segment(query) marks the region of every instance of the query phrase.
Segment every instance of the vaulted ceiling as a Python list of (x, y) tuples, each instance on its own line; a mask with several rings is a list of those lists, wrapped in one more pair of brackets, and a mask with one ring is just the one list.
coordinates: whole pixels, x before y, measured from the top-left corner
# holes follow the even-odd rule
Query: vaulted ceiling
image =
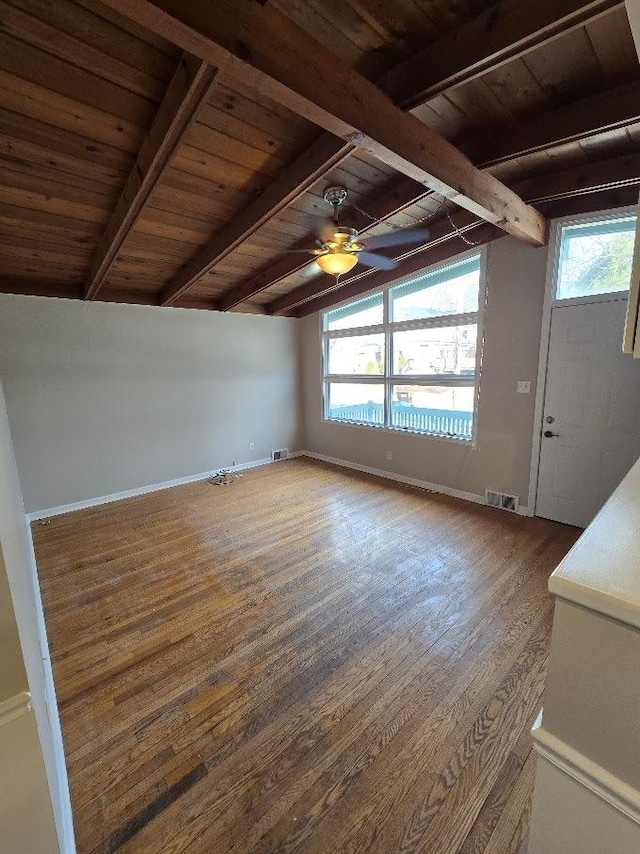
[[(237, 0), (231, 2), (160, 0), (0, 0), (0, 292), (195, 308), (303, 315), (374, 287), (507, 232), (537, 246), (545, 241), (548, 217), (635, 203), (640, 179), (640, 70), (623, 2), (611, 0), (502, 0), (334, 0)], [(319, 226), (329, 211), (322, 192), (336, 183), (349, 189), (342, 222), (372, 235), (425, 224), (431, 234), (419, 244), (386, 252), (402, 259), (396, 271), (371, 271), (359, 264), (339, 281), (318, 272), (311, 256), (291, 250), (313, 246)]]

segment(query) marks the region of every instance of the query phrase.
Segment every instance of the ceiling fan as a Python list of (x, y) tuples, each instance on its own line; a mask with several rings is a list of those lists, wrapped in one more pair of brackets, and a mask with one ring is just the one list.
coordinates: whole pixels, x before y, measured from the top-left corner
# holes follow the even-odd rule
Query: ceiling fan
[(360, 238), (357, 229), (339, 225), (339, 208), (345, 201), (348, 194), (346, 188), (339, 186), (331, 186), (325, 190), (323, 197), (333, 208), (332, 220), (324, 225), (316, 242), (317, 246), (306, 251), (315, 256), (315, 261), (323, 272), (337, 277), (350, 271), (358, 262), (365, 266), (385, 270), (394, 269), (398, 264), (397, 260), (369, 251), (376, 249), (425, 241), (429, 236), (429, 231), (423, 228), (399, 230), (383, 235)]

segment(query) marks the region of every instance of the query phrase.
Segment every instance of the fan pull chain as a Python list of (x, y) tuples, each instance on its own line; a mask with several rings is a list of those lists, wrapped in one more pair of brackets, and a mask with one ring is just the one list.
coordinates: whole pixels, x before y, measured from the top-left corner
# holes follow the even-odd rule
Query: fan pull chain
[[(469, 246), (476, 246), (480, 244), (468, 239), (454, 222), (448, 209), (449, 208), (445, 208), (445, 213), (449, 222), (457, 237), (464, 243)], [(412, 227), (420, 226), (423, 223), (427, 223), (435, 217), (445, 206), (446, 201), (444, 198), (439, 207), (431, 214), (425, 216), (415, 222)], [(352, 202), (352, 207), (357, 211), (374, 223), (380, 223), (381, 221)], [(395, 225), (391, 223), (386, 223), (393, 229), (399, 231), (403, 230), (401, 226)]]
[(464, 243), (469, 246), (476, 246), (480, 243), (469, 240), (460, 230), (453, 221), (449, 212), (447, 208), (446, 213), (449, 222), (455, 232), (457, 237)]
[(443, 198), (436, 210), (432, 213), (424, 217), (418, 221), (417, 225), (432, 220), (443, 208), (448, 221), (456, 235), (462, 242), (469, 246), (476, 246), (480, 243), (469, 240), (463, 233), (455, 223), (452, 218), (449, 209), (445, 207), (447, 199)]
[[(367, 218), (376, 225), (384, 221), (377, 218), (366, 211), (362, 209), (354, 203), (352, 203), (352, 207), (357, 211)], [(403, 230), (401, 226), (398, 226), (392, 223), (386, 223), (394, 230)]]

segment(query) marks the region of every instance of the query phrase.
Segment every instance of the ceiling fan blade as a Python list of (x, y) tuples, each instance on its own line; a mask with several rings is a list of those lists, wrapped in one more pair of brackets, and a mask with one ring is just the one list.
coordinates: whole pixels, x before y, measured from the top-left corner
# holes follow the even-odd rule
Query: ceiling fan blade
[(282, 250), (283, 254), (300, 254), (315, 255), (317, 250), (313, 249), (290, 249), (288, 250)]
[(376, 249), (385, 247), (424, 242), (429, 238), (430, 234), (429, 229), (410, 229), (393, 231), (389, 233), (368, 238), (364, 234), (361, 240), (366, 243), (367, 249)]
[(302, 270), (298, 271), (304, 278), (310, 278), (321, 274), (323, 272), (316, 261), (312, 261), (312, 262), (306, 265)]
[(394, 269), (399, 264), (396, 260), (380, 255), (366, 251), (360, 251), (358, 254), (358, 261), (366, 266), (386, 270)]

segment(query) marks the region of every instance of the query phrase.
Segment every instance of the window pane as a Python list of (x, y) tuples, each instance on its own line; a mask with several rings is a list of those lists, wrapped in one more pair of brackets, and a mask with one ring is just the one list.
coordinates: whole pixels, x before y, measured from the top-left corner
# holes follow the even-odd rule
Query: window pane
[(476, 359), (476, 347), (477, 325), (439, 327), (393, 333), (393, 370), (396, 375), (434, 374), (456, 376), (471, 376), (475, 375)]
[(395, 322), (477, 311), (480, 279), (480, 260), (477, 256), (464, 262), (431, 272), (391, 289), (390, 295), (391, 320)]
[(371, 424), (383, 425), (384, 421), (384, 384), (329, 383), (328, 417), (332, 419)]
[(349, 374), (380, 375), (384, 374), (384, 333), (329, 339), (328, 344), (328, 374)]
[(472, 438), (474, 400), (475, 390), (473, 386), (457, 387), (413, 385), (395, 385), (392, 389), (392, 403), (391, 422), (392, 426), (439, 435), (447, 435), (470, 439)]
[(325, 313), (324, 320), (324, 330), (331, 331), (379, 324), (383, 323), (383, 294), (371, 295), (357, 301)]
[(635, 216), (606, 222), (569, 226), (562, 229), (560, 256), (556, 297), (563, 299), (627, 290), (630, 284), (635, 232)]

